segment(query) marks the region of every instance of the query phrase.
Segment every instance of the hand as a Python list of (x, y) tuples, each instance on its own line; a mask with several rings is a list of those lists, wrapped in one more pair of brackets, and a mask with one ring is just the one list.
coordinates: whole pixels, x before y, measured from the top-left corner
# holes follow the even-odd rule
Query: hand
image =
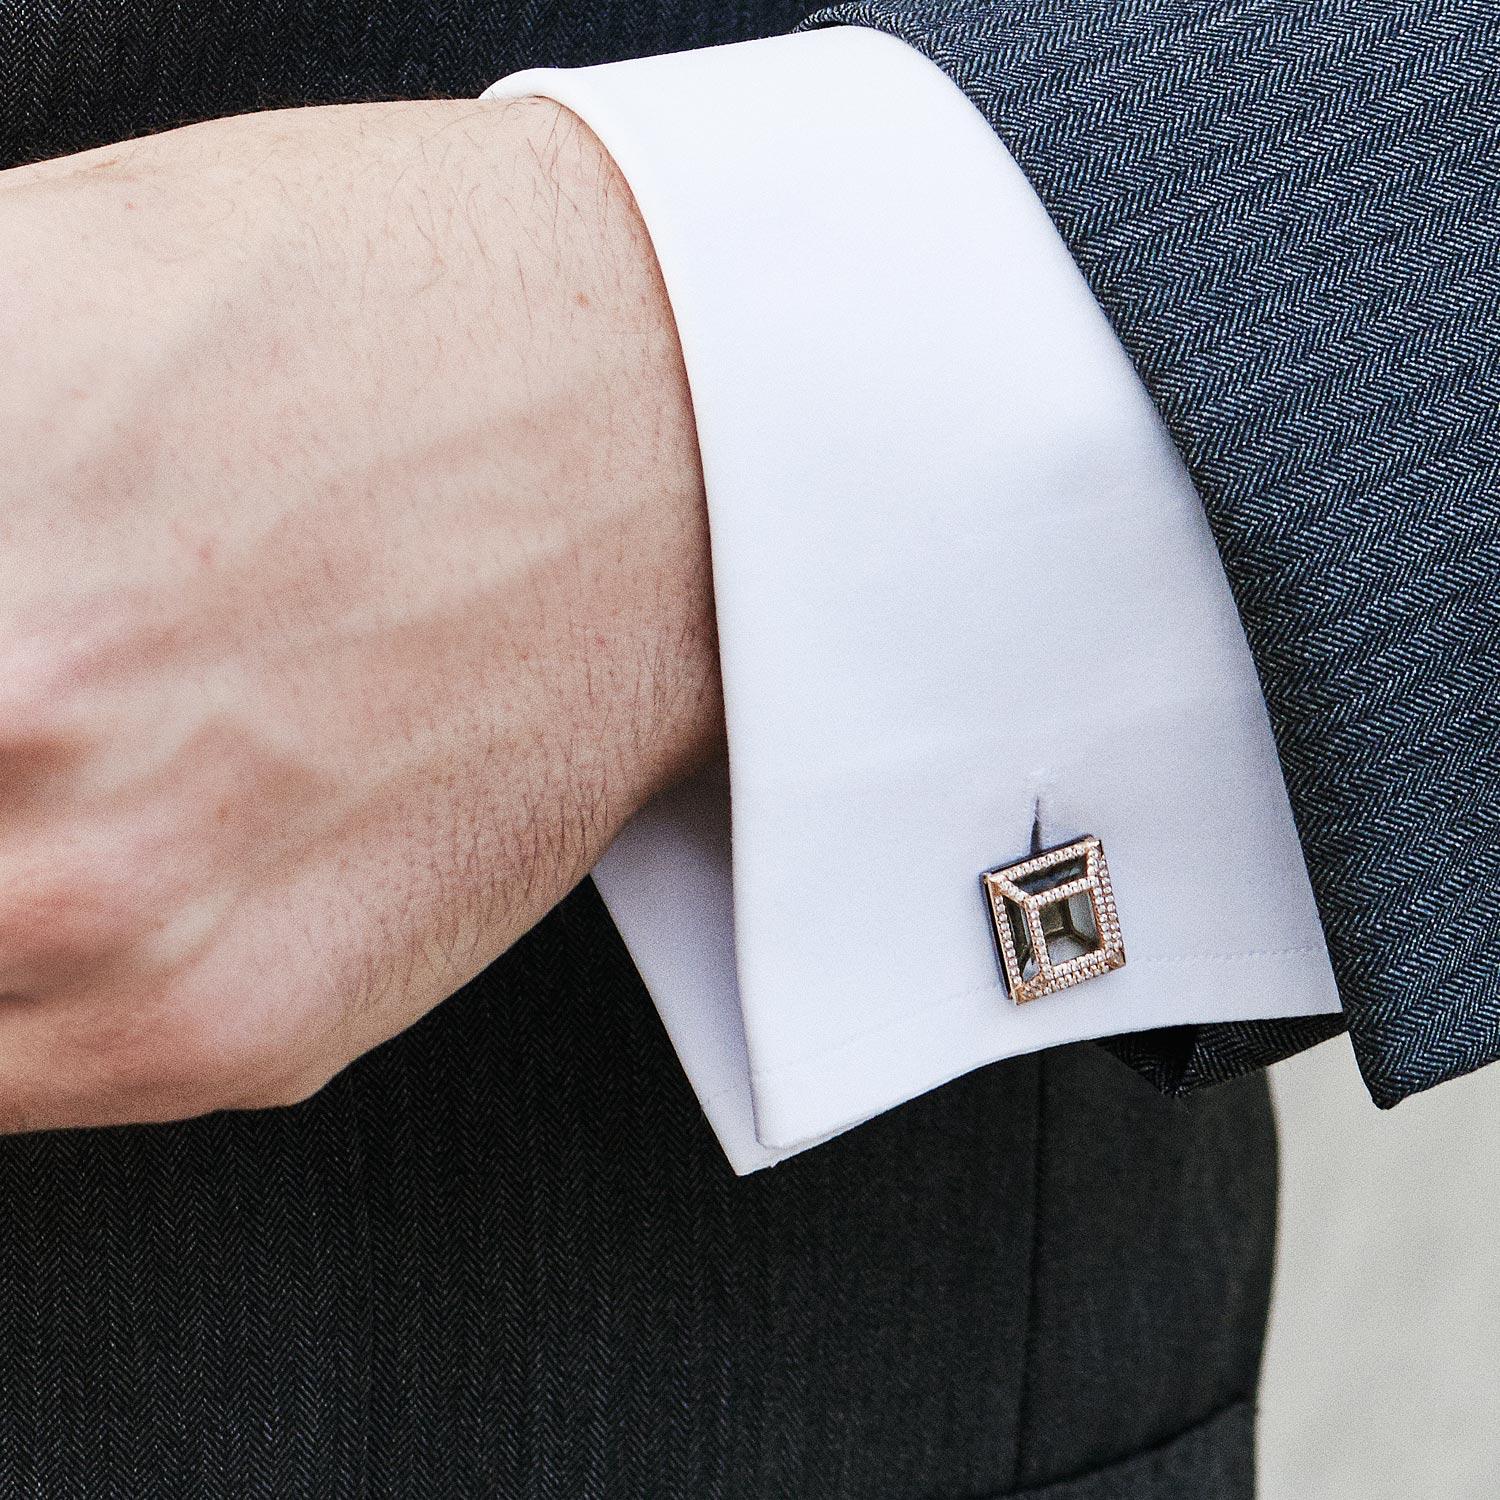
[(643, 228), (610, 159), (582, 125), (551, 103), (415, 104), (294, 111), (219, 122), (0, 175), (0, 892), (0, 1129), (159, 1120), (302, 1100), (360, 1053), (410, 1024), (500, 954), (579, 880), (638, 806), (712, 752), (722, 732), (697, 444), (675, 332)]

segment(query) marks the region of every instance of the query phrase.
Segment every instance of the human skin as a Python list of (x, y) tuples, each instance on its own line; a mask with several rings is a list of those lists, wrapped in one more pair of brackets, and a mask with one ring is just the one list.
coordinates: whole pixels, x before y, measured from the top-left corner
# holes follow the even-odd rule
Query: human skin
[(0, 175), (0, 1127), (8, 1131), (166, 1119), (296, 1102), (439, 1003), (523, 934), (585, 874), (637, 807), (715, 752), (722, 735), (701, 472), (677, 337), (645, 233), (624, 184), (592, 135), (557, 105), (539, 101), (361, 106), (244, 116)]

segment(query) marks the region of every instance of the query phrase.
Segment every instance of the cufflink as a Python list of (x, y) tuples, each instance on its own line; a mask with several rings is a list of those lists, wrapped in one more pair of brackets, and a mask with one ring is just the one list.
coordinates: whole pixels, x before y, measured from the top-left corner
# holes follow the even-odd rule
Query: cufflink
[(980, 877), (990, 910), (1000, 967), (1010, 997), (1019, 1005), (1125, 966), (1126, 956), (1102, 844), (1090, 834), (1064, 845), (1035, 853), (1020, 861), (987, 871)]

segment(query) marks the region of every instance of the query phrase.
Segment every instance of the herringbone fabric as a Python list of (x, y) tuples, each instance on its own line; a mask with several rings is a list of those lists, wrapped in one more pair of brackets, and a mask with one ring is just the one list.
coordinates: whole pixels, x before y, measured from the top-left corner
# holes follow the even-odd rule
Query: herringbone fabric
[(306, 1106), (174, 1125), (0, 1140), (0, 1500), (968, 1500), (1041, 1490), (1040, 1500), (1251, 1500), (1250, 1410), (1269, 1286), (1275, 1163), (1265, 1079), (1242, 1080), (1189, 1101), (1166, 1099), (1096, 1047), (1079, 1047), (986, 1070), (777, 1169), (742, 1180), (731, 1175), (596, 894), (585, 886), (508, 956), (412, 1031), (362, 1060)]
[(0, 0), (0, 167), (80, 149), (190, 122), (255, 109), (401, 98), (474, 97), (503, 74), (530, 66), (577, 66), (776, 34), (794, 26), (812, 7), (803, 0), (631, 0), (558, 3), (548, 0), (194, 0)]
[[(1200, 490), (1256, 658), (1358, 1060), (1375, 1100), (1384, 1106), (1497, 1058), (1500, 1041), (1500, 4), (1481, 0), (872, 0), (819, 13), (815, 23), (860, 22), (901, 35), (943, 66), (993, 124), (1039, 192), (1155, 398)], [(1324, 1019), (1127, 1038), (1117, 1048), (1167, 1087), (1185, 1089), (1264, 1064), (1329, 1034)]]

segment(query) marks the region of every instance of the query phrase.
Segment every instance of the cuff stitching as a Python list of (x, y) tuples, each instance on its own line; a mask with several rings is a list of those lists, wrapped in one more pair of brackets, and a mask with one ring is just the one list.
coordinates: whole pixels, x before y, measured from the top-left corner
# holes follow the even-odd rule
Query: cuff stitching
[[(910, 1012), (884, 1019), (844, 1038), (831, 1046), (768, 1067), (750, 1066), (751, 1079), (772, 1079), (784, 1074), (833, 1057), (882, 1033), (909, 1023), (915, 1018)], [(1223, 963), (1317, 954), (1325, 951), (1321, 945), (1302, 945), (1240, 952), (1149, 956), (1129, 961), (1138, 967), (1154, 964), (1183, 964), (1199, 962)], [(915, 1015), (924, 1018), (982, 993), (1003, 990), (998, 979), (951, 994), (921, 1008)], [(1181, 1024), (1213, 1024), (1205, 1022), (1185, 1022)], [(1147, 1026), (1136, 1029), (1147, 1030), (1156, 1028)], [(1099, 1036), (1112, 1034), (1106, 1031)]]

